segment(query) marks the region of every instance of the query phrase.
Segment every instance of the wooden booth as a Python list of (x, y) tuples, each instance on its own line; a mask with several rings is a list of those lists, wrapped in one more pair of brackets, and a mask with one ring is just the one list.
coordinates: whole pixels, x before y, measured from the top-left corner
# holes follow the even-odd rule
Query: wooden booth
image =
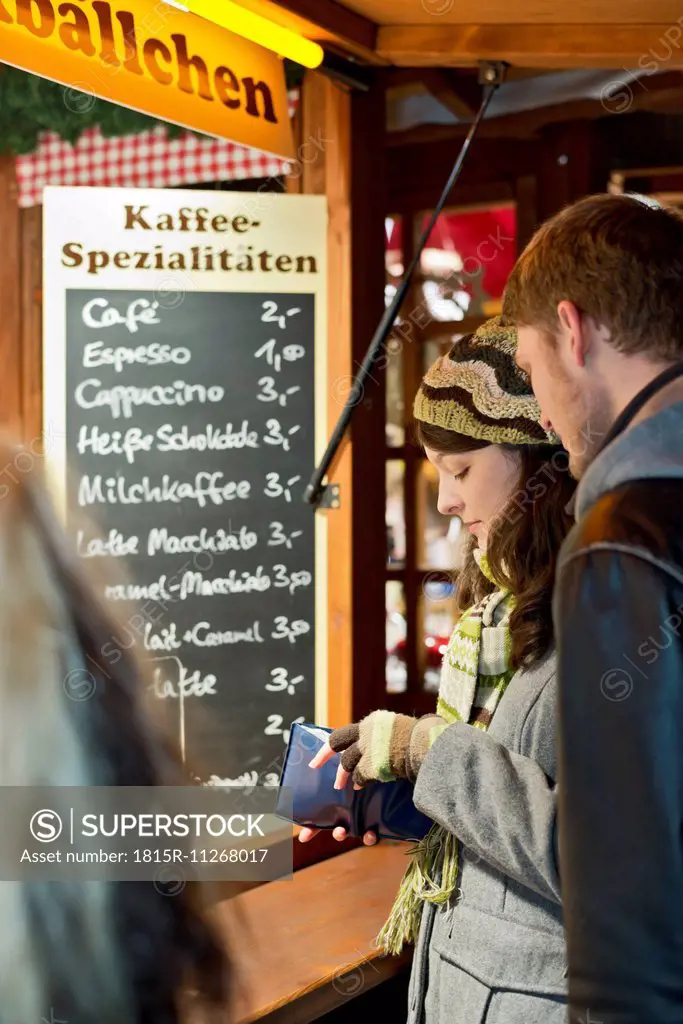
[[(161, 303), (161, 331), (179, 348), (190, 346), (206, 384), (223, 391), (236, 432), (259, 408), (255, 400), (273, 401), (268, 466), (245, 462), (238, 472), (273, 476), (263, 499), (281, 503), (253, 532), (281, 540), (287, 619), (264, 658), (240, 659), (238, 647), (213, 651), (197, 670), (197, 685), (224, 672), (229, 700), (210, 707), (207, 727), (195, 720), (192, 701), (172, 709), (179, 735), (217, 782), (277, 773), (292, 720), (339, 727), (381, 707), (420, 715), (433, 709), (441, 654), (453, 624), (452, 574), (456, 535), (435, 513), (435, 479), (410, 438), (410, 409), (420, 378), (437, 354), (500, 309), (505, 280), (520, 250), (545, 218), (583, 194), (610, 190), (649, 193), (683, 205), (683, 16), (673, 0), (580, 0), (566, 7), (549, 0), (483, 0), (476, 9), (455, 0), (240, 0), (240, 6), (323, 46), (322, 65), (297, 75), (290, 144), (270, 149), (279, 162), (230, 181), (220, 174), (134, 195), (126, 183), (80, 200), (77, 187), (47, 191), (20, 205), (16, 155), (0, 156), (0, 235), (3, 245), (0, 297), (0, 409), (2, 420), (56, 467), (74, 466), (95, 507), (102, 483), (90, 433), (79, 449), (80, 414), (63, 397), (94, 390), (70, 354), (88, 344), (88, 323), (102, 326), (107, 308), (117, 308), (112, 337), (123, 345), (131, 302)], [(274, 839), (293, 848), (294, 874), (289, 880), (249, 883), (217, 909), (239, 958), (245, 984), (238, 1020), (336, 1022), (381, 1008), (400, 1021), (410, 957), (380, 959), (371, 942), (386, 916), (405, 864), (405, 844), (382, 843), (370, 850), (323, 835), (303, 846), (286, 829)], [(174, 245), (205, 226), (182, 227), (180, 208), (200, 209), (243, 238), (234, 258), (250, 255), (245, 216), (273, 259), (262, 261), (250, 285), (208, 275), (208, 248), (179, 292), (176, 276), (136, 277), (126, 259), (126, 219), (171, 217)], [(403, 274), (480, 104), (479, 64), (504, 61), (508, 67), (427, 246), (393, 334), (355, 403), (351, 429), (328, 476), (327, 506), (314, 512), (300, 496), (346, 401), (376, 325)], [(162, 546), (163, 515), (144, 502), (127, 526)], [(247, 332), (258, 336), (263, 369), (248, 358), (223, 359), (223, 325), (238, 349)], [(221, 135), (220, 125), (195, 121), (190, 106), (176, 117), (186, 125)], [(252, 622), (279, 612), (256, 594), (248, 616)], [(113, 264), (90, 273), (85, 253), (108, 251)], [(233, 505), (225, 512), (237, 537), (247, 521)], [(132, 464), (125, 451), (109, 464), (118, 478)], [(199, 532), (207, 523), (189, 512), (182, 529)], [(187, 635), (205, 611), (188, 603)], [(173, 662), (169, 635), (154, 650)], [(164, 669), (159, 697), (176, 692)], [(108, 80), (97, 95), (118, 98)], [(215, 621), (212, 637), (234, 627)], [(222, 466), (220, 448), (211, 455), (211, 468)], [(160, 562), (155, 578), (172, 570)]]

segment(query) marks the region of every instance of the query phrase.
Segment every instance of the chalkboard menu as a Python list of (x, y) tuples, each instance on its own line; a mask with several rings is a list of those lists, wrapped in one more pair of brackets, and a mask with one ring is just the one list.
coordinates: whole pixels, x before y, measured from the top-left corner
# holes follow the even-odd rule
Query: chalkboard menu
[(96, 567), (103, 597), (148, 665), (150, 689), (199, 780), (209, 785), (276, 784), (291, 722), (315, 719), (316, 628), (315, 513), (301, 498), (315, 461), (316, 306), (320, 293), (271, 290), (215, 290), (159, 287), (107, 287), (80, 279), (60, 292), (64, 318), (63, 360), (64, 452), (69, 481), (66, 524), (80, 557)]

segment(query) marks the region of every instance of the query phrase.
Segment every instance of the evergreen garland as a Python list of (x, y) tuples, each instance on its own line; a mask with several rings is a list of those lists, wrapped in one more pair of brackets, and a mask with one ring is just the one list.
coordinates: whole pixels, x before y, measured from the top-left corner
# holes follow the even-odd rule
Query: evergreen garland
[[(5, 65), (0, 67), (0, 153), (19, 155), (31, 152), (37, 147), (41, 131), (55, 131), (63, 140), (74, 144), (86, 128), (98, 126), (104, 136), (117, 136), (140, 133), (163, 123), (170, 137), (176, 137), (188, 129), (146, 115), (73, 88), (60, 85), (44, 78)], [(285, 66), (287, 81), (290, 88), (301, 80), (300, 68), (286, 61)]]

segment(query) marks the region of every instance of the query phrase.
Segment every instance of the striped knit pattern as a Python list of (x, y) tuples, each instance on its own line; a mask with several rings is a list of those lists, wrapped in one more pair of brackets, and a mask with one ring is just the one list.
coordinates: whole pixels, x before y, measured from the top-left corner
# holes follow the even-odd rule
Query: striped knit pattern
[(372, 718), (371, 741), (369, 750), (373, 775), (378, 781), (385, 782), (395, 781), (396, 777), (392, 770), (390, 757), (392, 733), (396, 716), (394, 712), (383, 710), (373, 712)]
[[(453, 630), (442, 664), (437, 713), (450, 723), (463, 722), (486, 729), (513, 673), (510, 664), (511, 653), (510, 618), (514, 605), (514, 599), (510, 591), (498, 589), (464, 612)], [(486, 554), (479, 549), (475, 549), (473, 555), (482, 574), (492, 583), (496, 583), (490, 568)]]
[(439, 358), (424, 377), (414, 402), (414, 416), (418, 420), (480, 440), (492, 443), (533, 444), (559, 442), (555, 435), (547, 433), (540, 425), (540, 410), (533, 394), (529, 380), (516, 364), (515, 355), (517, 340), (515, 327), (506, 325), (501, 317), (495, 317), (453, 345), (449, 353)]
[(464, 613), (453, 632), (442, 665), (437, 713), (449, 723), (462, 722), (487, 728), (510, 677), (509, 665), (511, 648), (509, 625), (512, 602), (510, 595), (498, 590)]

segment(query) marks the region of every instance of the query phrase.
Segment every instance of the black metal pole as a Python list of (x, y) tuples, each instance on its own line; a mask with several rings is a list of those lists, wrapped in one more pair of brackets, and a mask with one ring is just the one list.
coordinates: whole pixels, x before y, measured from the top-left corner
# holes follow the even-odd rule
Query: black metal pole
[(396, 318), (407, 294), (413, 274), (443, 206), (460, 175), (465, 158), (493, 95), (504, 79), (507, 65), (498, 62), (483, 64), (480, 70), (480, 80), (484, 85), (484, 92), (480, 107), (464, 141), (442, 193), (401, 282), (391, 303), (387, 308), (377, 328), (361, 365), (355, 377), (351, 391), (319, 465), (315, 469), (304, 494), (304, 501), (314, 506), (318, 505), (323, 491), (323, 482), (351, 420), (354, 408), (358, 403), (358, 396), (362, 394), (363, 386), (382, 347), (393, 327)]

